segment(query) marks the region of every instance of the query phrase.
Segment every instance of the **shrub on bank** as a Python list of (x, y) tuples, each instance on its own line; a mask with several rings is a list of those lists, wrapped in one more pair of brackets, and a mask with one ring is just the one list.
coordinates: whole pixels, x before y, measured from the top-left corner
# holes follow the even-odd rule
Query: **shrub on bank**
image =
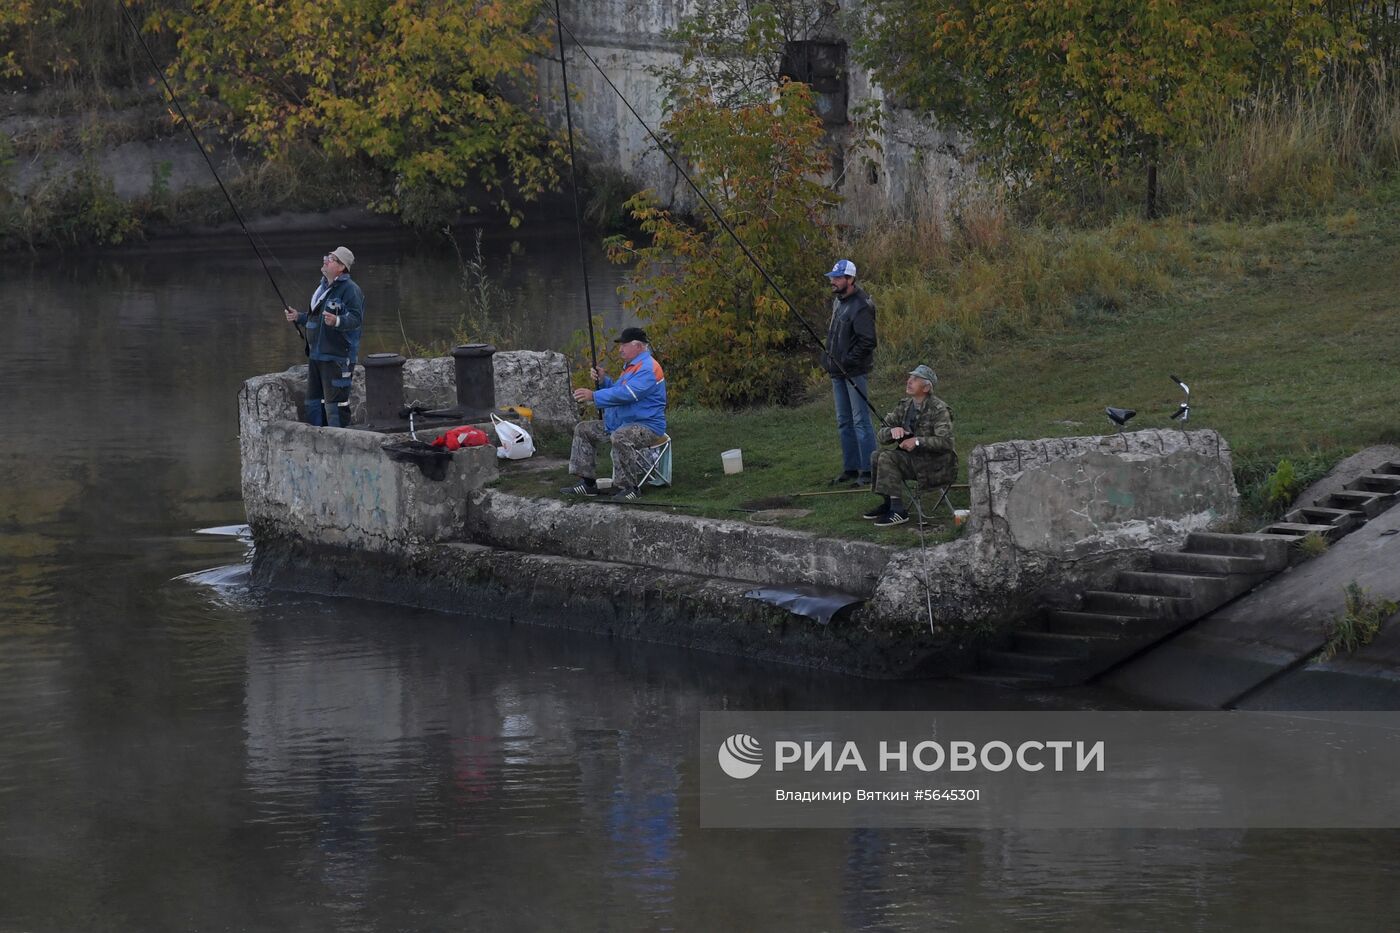
[(140, 232), (141, 222), (131, 205), (117, 197), (111, 180), (90, 162), (84, 162), (71, 172), (46, 179), (26, 196), (0, 199), (0, 246), (11, 243), (37, 248), (50, 246), (117, 245)]

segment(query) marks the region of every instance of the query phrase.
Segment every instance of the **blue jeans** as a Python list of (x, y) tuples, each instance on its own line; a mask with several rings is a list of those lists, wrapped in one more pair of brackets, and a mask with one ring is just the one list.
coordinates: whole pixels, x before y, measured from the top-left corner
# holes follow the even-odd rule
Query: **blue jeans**
[(832, 380), (837, 426), (842, 450), (843, 470), (847, 472), (869, 473), (871, 469), (871, 459), (877, 445), (869, 406), (862, 396), (866, 393), (867, 377), (862, 375), (848, 380), (837, 378)]

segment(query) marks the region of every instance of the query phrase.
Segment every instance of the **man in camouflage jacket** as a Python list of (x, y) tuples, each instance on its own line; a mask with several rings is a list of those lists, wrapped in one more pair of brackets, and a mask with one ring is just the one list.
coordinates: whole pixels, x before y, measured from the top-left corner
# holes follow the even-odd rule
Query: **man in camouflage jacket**
[(901, 524), (908, 520), (908, 513), (902, 499), (905, 481), (914, 481), (916, 488), (931, 488), (953, 483), (957, 470), (957, 456), (954, 447), (951, 409), (941, 400), (931, 394), (938, 378), (930, 367), (921, 364), (909, 372), (906, 382), (906, 395), (884, 419), (877, 433), (879, 442), (895, 446), (879, 449), (873, 462), (873, 491), (883, 497), (881, 503), (865, 513), (863, 517), (876, 520), (876, 525), (886, 527)]

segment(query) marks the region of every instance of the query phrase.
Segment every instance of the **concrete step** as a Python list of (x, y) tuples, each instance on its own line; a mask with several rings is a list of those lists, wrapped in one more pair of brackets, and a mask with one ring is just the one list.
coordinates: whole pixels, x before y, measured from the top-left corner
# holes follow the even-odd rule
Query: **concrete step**
[(1373, 470), (1372, 473), (1379, 474), (1400, 475), (1400, 461), (1388, 461)]
[(1296, 538), (1300, 538), (1310, 534), (1318, 534), (1330, 541), (1341, 536), (1341, 530), (1331, 525), (1322, 525), (1310, 523), (1281, 521), (1272, 523), (1263, 530), (1267, 533), (1292, 536)]
[(1393, 494), (1400, 492), (1400, 475), (1374, 473), (1364, 474), (1356, 479), (1345, 484), (1343, 488)]
[(1052, 610), (1046, 616), (1046, 626), (1049, 633), (1136, 639), (1147, 636), (1156, 636), (1177, 626), (1175, 621), (1143, 616), (1070, 610)]
[(1083, 659), (1079, 658), (1009, 650), (981, 651), (979, 656), (982, 666), (990, 672), (1001, 672), (1037, 675), (1053, 680), (1057, 680), (1063, 677), (1069, 668), (1082, 667)]
[(1120, 592), (1138, 594), (1156, 594), (1201, 599), (1223, 590), (1224, 576), (1148, 571), (1126, 571), (1119, 574), (1115, 583), (1115, 589)]
[(1354, 511), (1314, 506), (1293, 510), (1284, 516), (1284, 521), (1305, 524), (1328, 525), (1347, 531), (1354, 529), (1362, 521)]
[(1115, 639), (1098, 636), (1041, 631), (1020, 631), (1014, 636), (1011, 647), (1014, 652), (1033, 653), (1062, 657), (1088, 658), (1105, 643)]
[(1234, 556), (1250, 556), (1263, 558), (1273, 569), (1281, 569), (1289, 564), (1288, 544), (1276, 536), (1264, 534), (1235, 534), (1208, 532), (1194, 532), (1189, 535), (1182, 550), (1191, 553), (1204, 553)]
[(1176, 620), (1182, 620), (1194, 617), (1194, 599), (1186, 597), (1158, 594), (1130, 593), (1106, 591), (1089, 591), (1083, 594), (1082, 608), (1087, 611), (1115, 615), (1124, 615)]
[(1347, 509), (1358, 513), (1368, 519), (1378, 515), (1394, 502), (1394, 497), (1381, 493), (1357, 490), (1340, 490), (1314, 501), (1316, 506), (1328, 508)]
[(1271, 572), (1272, 568), (1265, 558), (1257, 556), (1244, 556), (1187, 552), (1183, 551), (1167, 552), (1158, 551), (1151, 554), (1150, 565), (1154, 570), (1207, 574), (1259, 574)]

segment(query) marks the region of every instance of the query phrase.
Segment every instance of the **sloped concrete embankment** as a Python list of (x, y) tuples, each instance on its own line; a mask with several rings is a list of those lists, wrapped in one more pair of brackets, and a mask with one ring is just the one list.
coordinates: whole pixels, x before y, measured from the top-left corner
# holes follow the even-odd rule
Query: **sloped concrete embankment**
[(1370, 645), (1326, 661), (1317, 659), (1326, 641), (1325, 626), (1345, 614), (1344, 587), (1355, 581), (1374, 601), (1400, 601), (1400, 508), (1390, 508), (1335, 543), (1322, 554), (1298, 564), (1258, 590), (1204, 618), (1194, 626), (1111, 673), (1104, 682), (1131, 695), (1162, 704), (1208, 708), (1231, 707), (1262, 709), (1349, 709), (1400, 708), (1400, 629), (1391, 622)]
[[(1145, 431), (1121, 436), (1013, 442), (977, 448), (970, 457), (971, 519), (962, 538), (940, 546), (902, 550), (737, 522), (659, 514), (619, 506), (526, 499), (485, 489), (499, 468), (489, 450), (458, 453), (447, 481), (432, 484), (412, 466), (389, 461), (378, 448), (390, 438), (355, 430), (313, 429), (298, 424), (300, 367), (284, 373), (249, 380), (240, 397), (245, 504), (257, 543), (257, 579), (275, 585), (537, 622), (870, 676), (901, 677), (954, 671), (966, 667), (976, 647), (1015, 627), (1033, 612), (1146, 559), (1153, 548), (1180, 544), (1189, 533), (1231, 521), (1236, 506), (1227, 447), (1214, 432)], [(869, 600), (852, 614), (824, 626), (742, 597), (755, 584), (832, 586)], [(416, 361), (405, 367), (405, 398), (432, 404), (451, 399), (449, 361)], [(542, 380), (501, 390), (497, 396), (547, 412), (568, 389)]]

